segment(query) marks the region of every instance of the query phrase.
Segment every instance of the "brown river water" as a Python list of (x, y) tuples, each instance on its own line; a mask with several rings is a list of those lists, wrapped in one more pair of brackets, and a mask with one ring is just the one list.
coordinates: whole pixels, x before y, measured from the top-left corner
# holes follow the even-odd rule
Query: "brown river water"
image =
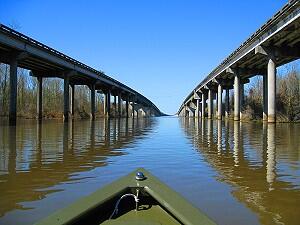
[(87, 195), (139, 167), (145, 168), (182, 195), (216, 222), (222, 224), (300, 224), (300, 124), (277, 124), (247, 123), (228, 121), (182, 119), (175, 117), (156, 118), (107, 120), (103, 119), (94, 121), (84, 120), (75, 121), (65, 124), (60, 121), (43, 121), (42, 123), (32, 120), (18, 121), (17, 127), (9, 127), (5, 121), (0, 120), (0, 224), (31, 224), (82, 197)]

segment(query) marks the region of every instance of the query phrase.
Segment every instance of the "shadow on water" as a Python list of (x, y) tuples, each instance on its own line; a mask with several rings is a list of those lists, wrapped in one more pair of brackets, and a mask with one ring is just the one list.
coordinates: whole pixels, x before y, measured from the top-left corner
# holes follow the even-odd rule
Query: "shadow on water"
[(141, 139), (146, 137), (156, 124), (156, 120), (150, 119), (136, 119), (105, 119), (93, 121), (73, 121), (68, 123), (64, 123), (55, 121), (45, 121), (41, 122), (31, 121), (20, 121), (17, 126), (9, 126), (5, 124), (0, 126), (0, 213), (0, 217), (11, 211), (19, 209), (23, 210), (30, 209), (23, 206), (24, 202), (41, 200), (51, 193), (63, 190), (53, 187), (57, 184), (79, 180), (84, 178), (79, 178), (73, 175), (79, 173), (108, 165), (112, 157), (131, 153), (124, 150), (135, 142), (137, 138)]
[(269, 124), (245, 123), (233, 121), (220, 121), (186, 118), (180, 120), (181, 127), (196, 149), (213, 168), (217, 171), (218, 175), (217, 179), (232, 186), (232, 195), (240, 202), (244, 204), (250, 209), (258, 215), (259, 219), (262, 224), (299, 224), (300, 196), (300, 186), (299, 161), (300, 157), (299, 136), (300, 127), (299, 124)]

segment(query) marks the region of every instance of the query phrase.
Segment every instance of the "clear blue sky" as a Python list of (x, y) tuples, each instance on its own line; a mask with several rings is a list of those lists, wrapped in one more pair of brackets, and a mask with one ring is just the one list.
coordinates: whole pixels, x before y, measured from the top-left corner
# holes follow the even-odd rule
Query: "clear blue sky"
[(16, 24), (20, 27), (19, 31), (42, 42), (95, 68), (102, 70), (107, 74), (140, 92), (150, 99), (165, 113), (175, 113), (184, 99), (197, 84), (226, 57), (254, 32), (288, 1), (286, 0), (251, 0), (245, 1), (229, 0), (225, 1), (171, 0), (70, 0), (63, 1), (59, 0), (0, 0), (0, 22), (7, 25)]

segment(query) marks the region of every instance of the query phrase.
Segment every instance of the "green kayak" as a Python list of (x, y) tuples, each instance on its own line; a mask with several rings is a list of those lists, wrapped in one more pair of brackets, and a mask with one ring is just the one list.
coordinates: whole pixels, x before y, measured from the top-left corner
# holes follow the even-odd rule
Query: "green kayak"
[(215, 224), (212, 220), (193, 206), (182, 197), (144, 169), (141, 168), (100, 189), (92, 194), (79, 200), (67, 207), (36, 223), (37, 225), (80, 224), (87, 224), (91, 225), (98, 224), (110, 225), (125, 224), (131, 225), (178, 224), (198, 224)]

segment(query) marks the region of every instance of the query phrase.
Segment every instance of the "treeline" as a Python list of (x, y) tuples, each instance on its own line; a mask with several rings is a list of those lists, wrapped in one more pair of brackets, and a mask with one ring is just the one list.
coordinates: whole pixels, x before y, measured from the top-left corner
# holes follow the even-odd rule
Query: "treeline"
[[(18, 68), (18, 75), (17, 90), (18, 94), (17, 103), (17, 116), (27, 118), (35, 118), (37, 115), (36, 103), (37, 99), (37, 78), (29, 76), (29, 71), (24, 69)], [(43, 118), (62, 118), (63, 114), (63, 80), (58, 78), (47, 78), (43, 80)], [(4, 64), (0, 64), (0, 116), (8, 116), (9, 108), (9, 65)], [(75, 91), (75, 117), (89, 117), (90, 111), (90, 89), (86, 86), (76, 86)], [(103, 99), (100, 94), (96, 94), (96, 116), (103, 116)]]
[[(300, 121), (300, 72), (298, 67), (297, 69), (297, 63), (293, 63), (288, 65), (282, 70), (278, 73), (276, 83), (276, 105), (277, 121), (285, 122), (290, 121)], [(258, 78), (254, 78), (254, 82), (251, 82), (245, 96), (244, 103), (242, 110), (244, 119), (261, 119), (263, 111), (263, 83), (262, 76)]]

